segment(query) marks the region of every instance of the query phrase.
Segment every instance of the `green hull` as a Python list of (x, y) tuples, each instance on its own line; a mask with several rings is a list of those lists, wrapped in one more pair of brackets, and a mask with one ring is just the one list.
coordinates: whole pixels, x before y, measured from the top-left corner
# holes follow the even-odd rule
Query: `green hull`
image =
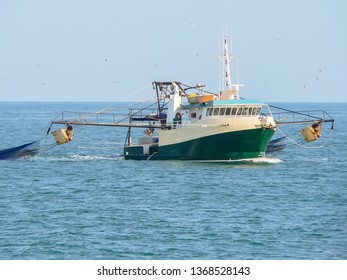
[(223, 133), (204, 137), (180, 143), (164, 146), (160, 146), (154, 145), (150, 147), (146, 154), (143, 153), (143, 146), (126, 146), (124, 149), (124, 155), (125, 159), (140, 160), (201, 160), (205, 161), (214, 160), (231, 160), (264, 157), (266, 149), (270, 140), (275, 132), (274, 130), (258, 128), (260, 129), (245, 130), (241, 131)]

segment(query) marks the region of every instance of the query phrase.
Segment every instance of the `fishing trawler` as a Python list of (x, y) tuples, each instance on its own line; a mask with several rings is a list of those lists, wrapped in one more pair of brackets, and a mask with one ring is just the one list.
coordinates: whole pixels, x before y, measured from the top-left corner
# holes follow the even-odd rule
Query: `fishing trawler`
[[(127, 105), (117, 108), (106, 109), (93, 113), (84, 114), (80, 112), (71, 113), (63, 112), (56, 119), (52, 121), (47, 133), (53, 135), (57, 145), (68, 143), (73, 139), (74, 125), (91, 126), (127, 127), (123, 154), (124, 158), (128, 160), (183, 160), (206, 161), (229, 161), (265, 158), (267, 152), (280, 151), (284, 149), (283, 138), (271, 139), (280, 125), (302, 124), (307, 125), (300, 131), (306, 142), (316, 141), (320, 137), (322, 123), (331, 122), (333, 127), (334, 119), (326, 112), (321, 110), (313, 112), (307, 110), (303, 112), (292, 111), (269, 105), (259, 100), (242, 98), (239, 94), (240, 89), (243, 85), (231, 82), (230, 63), (231, 58), (228, 43), (228, 36), (224, 36), (221, 58), (222, 69), (221, 90), (215, 93), (205, 90), (205, 86), (201, 84), (190, 86), (177, 81), (152, 82), (155, 98), (154, 102), (143, 102), (141, 107), (129, 108), (127, 115), (116, 118), (119, 109), (124, 109)], [(21, 155), (21, 146), (2, 151), (0, 158), (8, 158), (15, 154)], [(51, 131), (52, 125), (64, 124), (65, 128)], [(135, 133), (138, 137), (134, 141), (133, 130), (143, 129), (144, 134)], [(282, 109), (278, 112), (273, 112), (272, 109)], [(34, 149), (33, 154), (38, 152)]]
[[(177, 81), (169, 82), (153, 82), (153, 86), (156, 96), (156, 100), (153, 105), (139, 110), (129, 109), (128, 123), (110, 123), (109, 125), (128, 127), (124, 149), (124, 158), (136, 160), (204, 160), (214, 161), (264, 157), (267, 146), (276, 129), (276, 124), (267, 105), (261, 101), (252, 99), (242, 99), (239, 95), (240, 84), (231, 84), (230, 59), (228, 45), (228, 37), (225, 35), (223, 53), (221, 57), (224, 68), (223, 82), (224, 88), (218, 93), (206, 92), (203, 85), (189, 86)], [(71, 126), (83, 124), (88, 125), (107, 125), (107, 124), (84, 122), (79, 119), (53, 121), (54, 124), (65, 124)], [(134, 144), (131, 134), (133, 128), (145, 128), (145, 137), (140, 136)], [(264, 109), (269, 113), (264, 115)]]
[[(222, 65), (222, 86), (219, 93), (207, 92), (204, 85), (199, 84), (191, 86), (176, 81), (168, 82), (152, 82), (156, 97), (156, 101), (139, 109), (130, 109), (127, 117), (128, 123), (123, 120), (106, 122), (85, 120), (85, 117), (72, 118), (68, 119), (54, 120), (51, 124), (65, 124), (70, 130), (75, 125), (90, 125), (128, 127), (124, 148), (124, 158), (134, 160), (187, 160), (210, 161), (227, 161), (243, 159), (264, 158), (269, 144), (279, 124), (298, 123), (289, 121), (284, 122), (279, 119), (275, 119), (268, 105), (259, 100), (241, 98), (239, 92), (241, 84), (231, 82), (229, 46), (228, 45), (228, 36), (224, 36), (221, 59)], [(296, 112), (306, 118), (300, 122), (318, 124), (333, 120), (332, 118), (318, 117)], [(140, 128), (144, 129), (145, 135), (133, 141), (132, 130)], [(284, 149), (284, 145), (279, 145), (275, 139), (270, 145), (272, 150)], [(62, 139), (69, 139), (65, 134)], [(295, 113), (289, 110), (285, 113)], [(306, 134), (310, 134), (309, 129)]]

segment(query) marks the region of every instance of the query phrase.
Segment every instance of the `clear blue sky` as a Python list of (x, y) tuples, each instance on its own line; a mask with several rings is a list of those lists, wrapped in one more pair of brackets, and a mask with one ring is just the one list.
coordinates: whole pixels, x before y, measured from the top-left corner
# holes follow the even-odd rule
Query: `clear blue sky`
[(144, 100), (153, 96), (151, 87), (136, 95), (132, 94), (153, 81), (174, 80), (189, 84), (203, 83), (212, 91), (218, 91), (219, 81), (218, 38), (226, 27), (233, 33), (233, 54), (239, 58), (239, 82), (246, 85), (240, 93), (242, 97), (257, 98), (266, 101), (347, 101), (346, 71), (347, 65), (347, 1), (343, 0), (232, 0), (192, 1), (185, 0), (165, 1), (69, 0), (1, 0), (0, 5), (0, 101), (121, 101)]

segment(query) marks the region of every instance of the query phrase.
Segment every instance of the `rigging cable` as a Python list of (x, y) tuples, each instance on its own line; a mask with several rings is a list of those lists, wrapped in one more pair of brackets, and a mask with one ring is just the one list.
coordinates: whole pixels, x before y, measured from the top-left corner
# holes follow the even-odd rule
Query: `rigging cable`
[[(117, 110), (132, 106), (139, 104), (142, 104), (148, 102), (153, 101), (153, 99), (154, 98), (143, 101), (134, 103), (112, 108), (112, 106), (109, 106), (100, 110), (96, 112), (88, 113), (86, 114), (70, 120), (71, 121), (81, 120), (83, 118), (87, 118), (95, 115), (102, 114), (108, 112)], [(137, 94), (146, 88), (147, 88), (152, 84), (147, 84), (147, 85), (135, 91), (128, 96), (122, 99), (121, 101), (124, 101), (125, 98), (128, 98), (133, 96)], [(53, 120), (50, 126), (47, 131), (47, 135), (48, 133), (49, 135), (50, 129), (53, 123), (58, 117), (62, 116), (63, 113), (59, 113)]]
[(327, 144), (329, 140), (331, 140), (333, 133), (333, 124), (330, 130), (330, 136), (325, 142), (323, 145), (310, 147), (302, 145), (301, 143), (305, 142), (304, 141), (298, 142), (292, 139), (288, 136), (278, 127), (277, 128), (280, 133), (289, 140), (293, 144), (303, 148), (310, 149), (314, 149), (323, 148)]
[[(91, 115), (93, 115), (99, 114), (111, 111), (118, 109), (120, 109), (128, 106), (132, 106), (133, 104), (129, 105), (127, 105), (114, 108), (111, 107), (113, 106), (109, 106), (105, 108), (100, 110), (100, 111), (95, 112)], [(118, 102), (124, 102), (126, 98), (129, 98), (139, 93), (150, 86), (152, 84), (148, 84), (143, 87), (135, 91), (128, 96), (125, 97)], [(153, 100), (153, 98), (148, 100), (140, 102), (139, 101), (140, 105), (142, 103), (148, 102)], [(134, 103), (137, 104), (139, 103)]]

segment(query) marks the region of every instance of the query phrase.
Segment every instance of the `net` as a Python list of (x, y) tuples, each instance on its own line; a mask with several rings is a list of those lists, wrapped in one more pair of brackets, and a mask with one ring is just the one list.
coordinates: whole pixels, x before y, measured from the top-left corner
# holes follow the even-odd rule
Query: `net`
[(24, 157), (29, 156), (33, 156), (37, 154), (39, 152), (40, 148), (40, 139), (36, 141), (32, 142), (19, 146), (3, 150), (0, 150), (0, 160), (5, 159), (12, 159)]

